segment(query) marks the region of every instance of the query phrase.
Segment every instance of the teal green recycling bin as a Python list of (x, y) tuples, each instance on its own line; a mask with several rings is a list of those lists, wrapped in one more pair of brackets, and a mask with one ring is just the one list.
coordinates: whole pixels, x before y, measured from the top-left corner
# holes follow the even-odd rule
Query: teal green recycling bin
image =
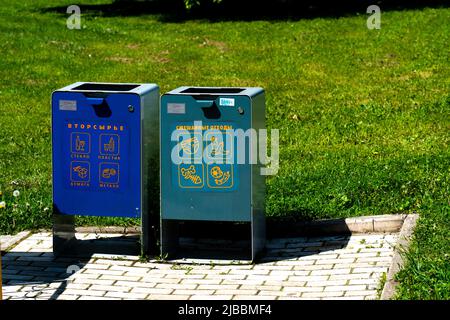
[(179, 238), (176, 226), (184, 221), (204, 221), (231, 222), (249, 225), (248, 237), (249, 241), (248, 254), (245, 259), (254, 260), (264, 247), (265, 239), (265, 220), (264, 215), (265, 179), (260, 173), (261, 165), (256, 161), (257, 155), (253, 148), (257, 142), (258, 129), (265, 129), (265, 104), (264, 89), (258, 88), (180, 87), (163, 95), (161, 99), (160, 124), (161, 202), (161, 254), (171, 256), (178, 256)]

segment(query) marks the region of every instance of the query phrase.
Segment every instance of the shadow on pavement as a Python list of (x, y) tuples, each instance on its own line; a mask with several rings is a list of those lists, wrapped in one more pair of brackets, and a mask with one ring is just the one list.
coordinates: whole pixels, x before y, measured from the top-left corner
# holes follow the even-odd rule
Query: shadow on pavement
[[(36, 251), (32, 252), (11, 251), (6, 253), (2, 256), (2, 286), (11, 286), (22, 285), (31, 286), (30, 290), (22, 295), (22, 298), (33, 298), (38, 292), (41, 298), (53, 300), (63, 293), (72, 279), (69, 279), (71, 275), (81, 272), (81, 269), (95, 257), (94, 254), (102, 254), (111, 255), (111, 260), (116, 255), (118, 259), (122, 255), (139, 255), (138, 235), (126, 236), (108, 238), (88, 239), (82, 240), (78, 239), (74, 245), (74, 250), (57, 257), (54, 256), (53, 252), (44, 250), (40, 251), (38, 245)], [(49, 292), (48, 296), (45, 291)]]

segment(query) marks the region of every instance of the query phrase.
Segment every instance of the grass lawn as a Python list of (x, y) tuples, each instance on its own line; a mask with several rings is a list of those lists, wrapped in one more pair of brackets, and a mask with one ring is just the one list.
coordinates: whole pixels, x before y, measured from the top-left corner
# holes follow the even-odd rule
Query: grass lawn
[[(267, 180), (267, 216), (305, 220), (417, 211), (421, 216), (406, 270), (400, 274), (399, 298), (450, 298), (450, 259), (449, 255), (450, 213), (449, 193), (450, 185), (450, 28), (450, 8), (382, 12), (382, 30), (367, 30), (365, 13), (343, 17), (271, 21), (236, 21), (210, 22), (202, 19), (163, 23), (158, 15), (124, 16), (102, 16), (94, 12), (82, 14), (82, 30), (66, 29), (66, 15), (45, 8), (70, 6), (73, 1), (58, 0), (8, 1), (0, 6), (0, 199), (7, 206), (0, 209), (0, 234), (51, 226), (51, 162), (50, 95), (53, 90), (76, 81), (135, 82), (157, 82), (163, 92), (182, 85), (215, 86), (263, 86), (266, 90), (268, 127), (280, 129), (280, 172)], [(78, 221), (84, 224), (133, 224), (134, 220), (84, 218)], [(81, 2), (107, 4), (109, 0)], [(13, 197), (13, 190), (19, 190), (20, 196)]]

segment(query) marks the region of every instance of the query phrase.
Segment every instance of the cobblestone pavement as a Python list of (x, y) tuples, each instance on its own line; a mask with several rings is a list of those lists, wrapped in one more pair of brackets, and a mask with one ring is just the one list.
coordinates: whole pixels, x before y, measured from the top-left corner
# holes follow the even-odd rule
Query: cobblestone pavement
[[(51, 234), (47, 232), (34, 234), (22, 241), (3, 257), (3, 285), (4, 299), (181, 299), (256, 299), (260, 300), (271, 299), (377, 299), (377, 291), (382, 275), (387, 271), (393, 257), (393, 247), (397, 241), (397, 234), (379, 234), (325, 237), (275, 239), (267, 242), (267, 251), (265, 257), (257, 264), (231, 264), (226, 265), (210, 264), (178, 264), (160, 263), (154, 260), (147, 263), (140, 262), (138, 256), (119, 256), (96, 254), (83, 261), (66, 258), (54, 258), (52, 252), (52, 241)], [(117, 237), (117, 234), (77, 234), (78, 239), (94, 239), (100, 237)]]

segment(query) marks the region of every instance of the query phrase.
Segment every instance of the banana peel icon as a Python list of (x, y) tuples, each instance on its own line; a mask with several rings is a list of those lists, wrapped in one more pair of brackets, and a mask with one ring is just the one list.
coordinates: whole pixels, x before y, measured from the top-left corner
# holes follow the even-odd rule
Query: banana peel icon
[(180, 144), (180, 145), (184, 153), (189, 155), (197, 153), (200, 144), (198, 138), (196, 137), (194, 137), (189, 139), (183, 140)]
[(195, 184), (200, 184), (202, 181), (201, 177), (198, 175), (196, 175), (196, 170), (193, 164), (188, 168), (181, 168), (181, 173), (183, 177), (187, 180), (193, 181), (191, 182)]

